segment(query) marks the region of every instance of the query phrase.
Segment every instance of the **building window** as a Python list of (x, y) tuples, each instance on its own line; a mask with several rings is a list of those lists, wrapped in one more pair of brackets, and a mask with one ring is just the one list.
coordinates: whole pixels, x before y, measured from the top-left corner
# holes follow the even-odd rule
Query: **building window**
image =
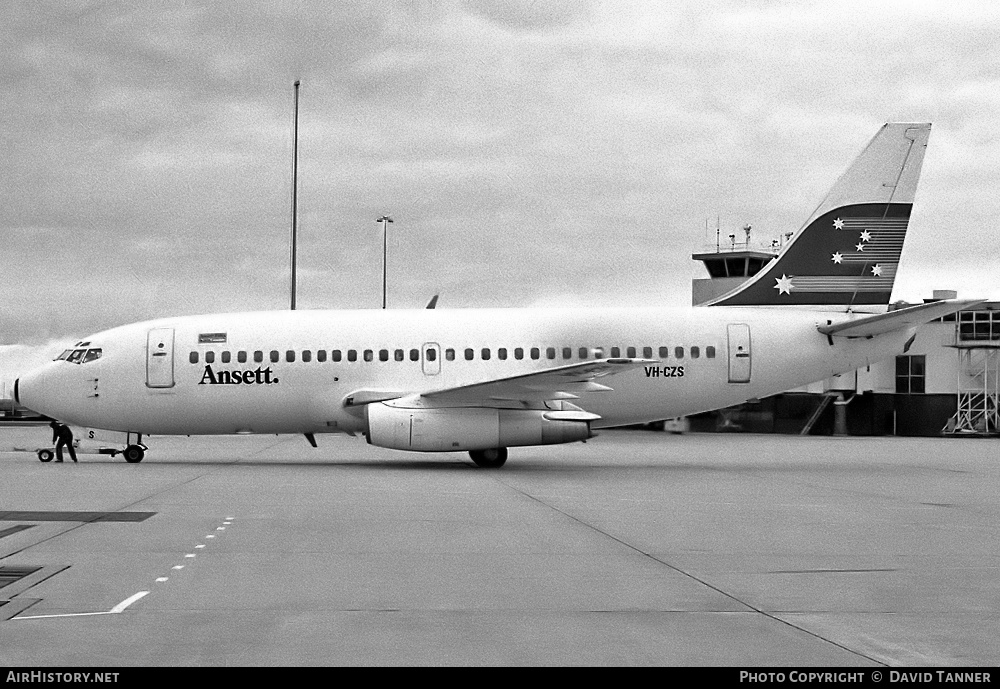
[(902, 394), (925, 393), (926, 366), (925, 355), (904, 355), (896, 357), (896, 392)]
[(1000, 311), (979, 310), (981, 311), (963, 311), (959, 313), (959, 339), (963, 341), (986, 341), (1000, 339)]

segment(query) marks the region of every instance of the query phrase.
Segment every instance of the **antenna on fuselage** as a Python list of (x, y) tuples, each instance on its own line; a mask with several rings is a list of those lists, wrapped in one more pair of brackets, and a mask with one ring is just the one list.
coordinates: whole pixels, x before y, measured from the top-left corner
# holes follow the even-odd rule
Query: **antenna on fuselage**
[(296, 310), (296, 289), (297, 227), (297, 178), (298, 156), (298, 126), (299, 92), (300, 80), (295, 80), (294, 85), (293, 134), (292, 192), (291, 209), (291, 273), (290, 310)]

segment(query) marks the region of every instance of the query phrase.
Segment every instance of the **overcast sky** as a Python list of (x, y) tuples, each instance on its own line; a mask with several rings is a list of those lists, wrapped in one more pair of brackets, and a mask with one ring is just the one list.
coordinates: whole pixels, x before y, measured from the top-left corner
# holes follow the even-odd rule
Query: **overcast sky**
[(300, 78), (299, 308), (377, 308), (381, 305), (382, 233), (376, 217), (391, 213), (388, 242), (389, 306), (418, 309), (440, 291), (440, 308), (487, 306), (690, 304), (690, 279), (707, 275), (689, 256), (714, 244), (717, 221), (724, 239), (747, 223), (761, 244), (799, 227), (835, 180), (885, 121), (932, 121), (933, 130), (893, 297), (917, 302), (937, 288), (1000, 299), (997, 221), (1000, 216), (1000, 5), (989, 2), (652, 2), (517, 0), (414, 2), (48, 2), (12, 0), (0, 8), (0, 270), (4, 279), (1, 344), (35, 347), (148, 317), (220, 311), (288, 308), (293, 82)]

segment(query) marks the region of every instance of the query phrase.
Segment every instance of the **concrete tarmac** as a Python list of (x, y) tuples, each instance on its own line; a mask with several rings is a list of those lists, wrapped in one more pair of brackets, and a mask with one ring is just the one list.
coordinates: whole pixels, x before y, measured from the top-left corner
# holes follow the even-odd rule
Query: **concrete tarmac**
[(501, 470), (479, 470), (464, 454), (426, 455), (369, 448), (361, 438), (321, 437), (315, 450), (302, 437), (152, 438), (146, 460), (134, 466), (104, 455), (80, 454), (80, 464), (42, 464), (30, 450), (47, 444), (49, 428), (0, 428), (0, 666), (582, 665), (741, 666), (984, 666), (1000, 662), (1000, 444), (993, 439), (828, 438), (738, 435), (675, 435), (642, 431), (607, 431), (585, 444), (513, 449)]

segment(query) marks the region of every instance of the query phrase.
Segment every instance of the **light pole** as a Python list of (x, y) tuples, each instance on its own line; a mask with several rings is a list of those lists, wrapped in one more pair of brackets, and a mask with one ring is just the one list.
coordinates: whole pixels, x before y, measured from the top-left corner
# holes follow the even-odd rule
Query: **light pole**
[(392, 223), (393, 221), (391, 217), (387, 215), (383, 215), (376, 220), (376, 222), (381, 222), (383, 227), (383, 291), (382, 308), (386, 310), (386, 275), (387, 233), (387, 223)]

